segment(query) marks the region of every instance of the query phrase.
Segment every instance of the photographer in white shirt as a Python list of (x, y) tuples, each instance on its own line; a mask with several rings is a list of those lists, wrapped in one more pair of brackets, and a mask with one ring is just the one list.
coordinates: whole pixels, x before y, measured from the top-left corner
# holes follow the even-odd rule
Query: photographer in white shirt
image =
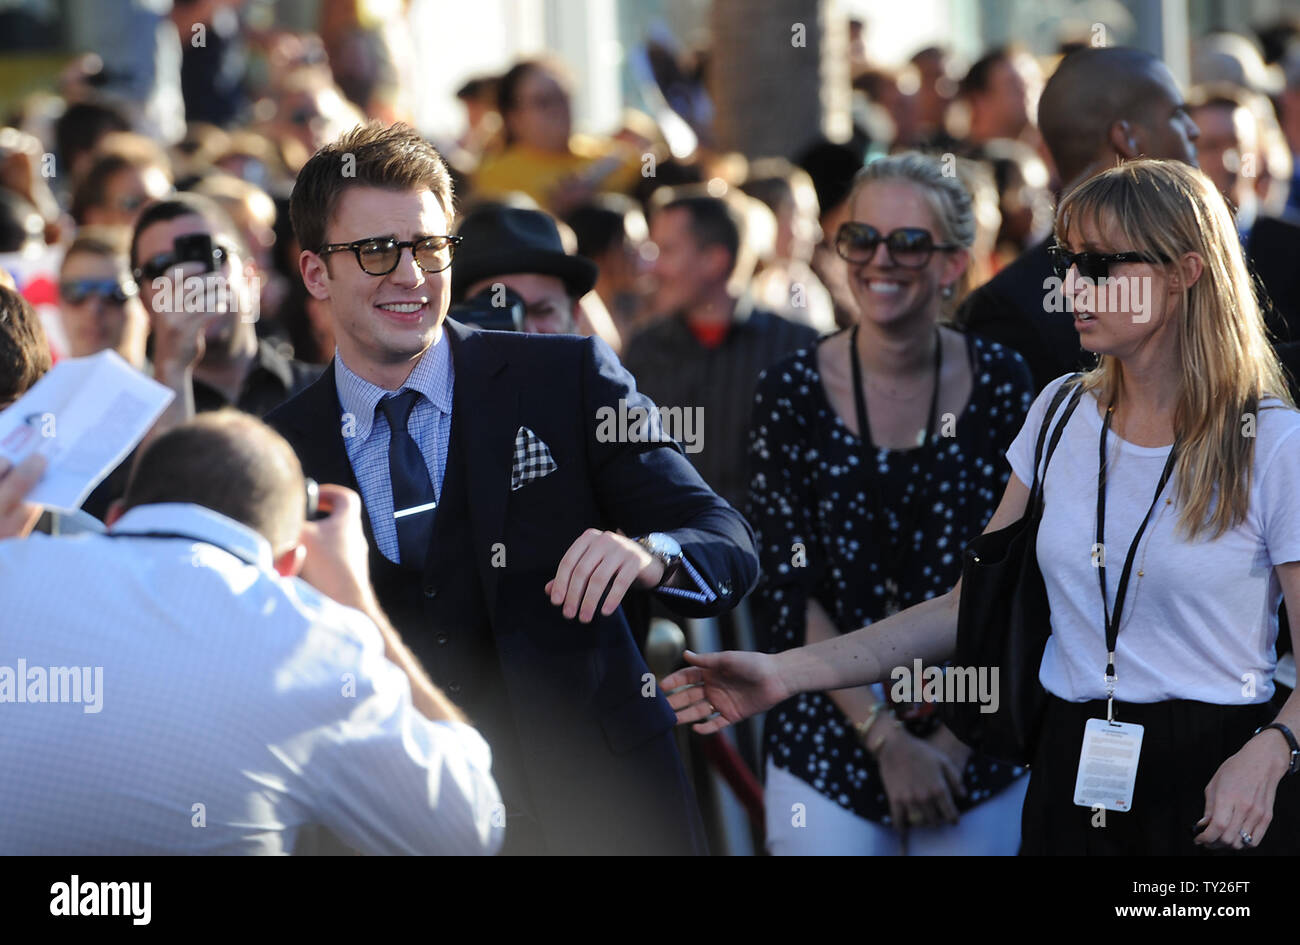
[[(306, 522), (307, 493), (300, 465), (289, 445), (258, 420), (229, 409), (203, 416), (158, 438), (139, 458), (123, 506), (112, 511), (109, 534), (59, 538), (40, 535), (0, 542), (0, 594), (6, 602), (0, 682), (6, 733), (0, 751), (0, 854), (290, 853), (304, 828), (325, 827), (351, 848), (368, 853), (494, 853), (503, 841), (503, 821), (487, 744), (426, 676), (380, 611), (370, 587), (358, 496), (339, 486), (320, 486), (321, 520)], [(21, 511), (22, 486), (39, 473), (39, 465), (0, 473), (0, 521), (17, 534), (29, 516)]]

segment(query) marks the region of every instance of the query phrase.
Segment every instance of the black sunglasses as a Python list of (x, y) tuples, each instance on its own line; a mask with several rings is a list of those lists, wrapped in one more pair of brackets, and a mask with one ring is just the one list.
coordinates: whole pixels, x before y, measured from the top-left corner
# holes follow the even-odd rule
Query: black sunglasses
[(1170, 261), (1163, 256), (1152, 256), (1136, 252), (1104, 253), (1090, 252), (1070, 253), (1058, 244), (1052, 244), (1048, 249), (1054, 271), (1058, 278), (1064, 282), (1071, 267), (1077, 267), (1080, 276), (1094, 281), (1109, 277), (1109, 268), (1111, 264), (1126, 263), (1166, 263)]
[(934, 252), (950, 252), (961, 248), (959, 244), (949, 243), (936, 243), (930, 232), (921, 228), (908, 227), (896, 229), (885, 235), (870, 225), (857, 222), (845, 222), (838, 230), (835, 243), (837, 253), (848, 262), (856, 265), (870, 262), (881, 243), (885, 245), (893, 262), (902, 268), (921, 269), (929, 262)]
[(348, 243), (328, 244), (318, 249), (318, 255), (325, 256), (337, 252), (352, 251), (361, 269), (368, 274), (378, 276), (387, 275), (397, 268), (403, 249), (411, 247), (416, 264), (425, 272), (432, 273), (447, 269), (451, 265), (454, 247), (462, 241), (462, 237), (445, 235), (441, 236), (429, 236), (413, 241), (399, 241), (391, 237), (366, 238)]
[(77, 280), (61, 281), (59, 285), (60, 296), (67, 304), (78, 305), (95, 296), (105, 298), (119, 305), (125, 304), (129, 299), (135, 297), (138, 291), (135, 283), (129, 280), (120, 283), (115, 280), (104, 280), (85, 279)]

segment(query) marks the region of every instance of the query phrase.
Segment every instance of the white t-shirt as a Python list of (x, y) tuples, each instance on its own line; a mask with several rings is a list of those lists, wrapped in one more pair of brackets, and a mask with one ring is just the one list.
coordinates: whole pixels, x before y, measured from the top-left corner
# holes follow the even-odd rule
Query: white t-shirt
[[(1162, 493), (1136, 553), (1116, 647), (1116, 699), (1136, 704), (1184, 698), (1222, 705), (1265, 702), (1272, 696), (1280, 587), (1273, 565), (1300, 560), (1300, 413), (1270, 399), (1262, 402), (1257, 421), (1250, 506), (1246, 521), (1211, 542), (1202, 538), (1190, 543), (1175, 533), (1179, 509), (1173, 476)], [(1102, 599), (1094, 556), (1099, 440), (1103, 422), (1097, 397), (1085, 392), (1065, 429), (1046, 475), (1044, 515), (1036, 546), (1050, 604), (1052, 630), (1041, 665), (1040, 680), (1048, 691), (1069, 702), (1105, 698), (1106, 647)], [(1137, 447), (1111, 431), (1108, 436), (1105, 542), (1108, 601), (1112, 611), (1125, 556), (1152, 499), (1171, 447)], [(1051, 399), (1066, 377), (1051, 382), (1039, 395), (1007, 456), (1013, 471), (1026, 484), (1030, 483), (1037, 435)]]

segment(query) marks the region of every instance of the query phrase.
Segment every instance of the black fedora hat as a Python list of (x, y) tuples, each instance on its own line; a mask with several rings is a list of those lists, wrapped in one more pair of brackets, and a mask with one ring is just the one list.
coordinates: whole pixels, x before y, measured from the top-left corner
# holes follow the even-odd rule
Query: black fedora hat
[(452, 267), (452, 302), (462, 301), (468, 287), (484, 279), (507, 274), (534, 273), (558, 277), (563, 281), (570, 296), (576, 299), (586, 294), (595, 284), (598, 273), (597, 265), (585, 257), (566, 254), (556, 223), (548, 214), (540, 211), (493, 204), (477, 208), (464, 218), (457, 232), (463, 241), (457, 248)]

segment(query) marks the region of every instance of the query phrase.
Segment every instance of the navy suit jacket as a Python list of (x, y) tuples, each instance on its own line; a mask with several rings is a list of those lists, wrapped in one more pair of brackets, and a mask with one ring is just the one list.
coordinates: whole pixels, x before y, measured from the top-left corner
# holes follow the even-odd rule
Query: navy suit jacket
[[(588, 528), (619, 529), (631, 537), (655, 531), (671, 534), (717, 597), (707, 604), (661, 594), (666, 604), (685, 616), (711, 616), (730, 610), (756, 583), (758, 563), (750, 527), (739, 513), (709, 489), (675, 442), (613, 442), (598, 433), (601, 408), (654, 407), (606, 344), (595, 339), (482, 331), (447, 319), (445, 323), (454, 365), (453, 434), (463, 442), (474, 565), (486, 600), (488, 632), (495, 643), (510, 709), (522, 747), (529, 790), (551, 852), (705, 852), (699, 817), (672, 735), (676, 717), (661, 689), (644, 695), (648, 670), (621, 609), (586, 624), (565, 618), (542, 591), (569, 546)], [(268, 415), (267, 421), (291, 441), (309, 477), (357, 488), (342, 437), (341, 411), (332, 366), (315, 384)], [(525, 425), (547, 444), (558, 468), (512, 492), (511, 478), (516, 432)], [(416, 654), (432, 631), (416, 613), (388, 614)], [(506, 554), (506, 567), (493, 567), (494, 551)]]

